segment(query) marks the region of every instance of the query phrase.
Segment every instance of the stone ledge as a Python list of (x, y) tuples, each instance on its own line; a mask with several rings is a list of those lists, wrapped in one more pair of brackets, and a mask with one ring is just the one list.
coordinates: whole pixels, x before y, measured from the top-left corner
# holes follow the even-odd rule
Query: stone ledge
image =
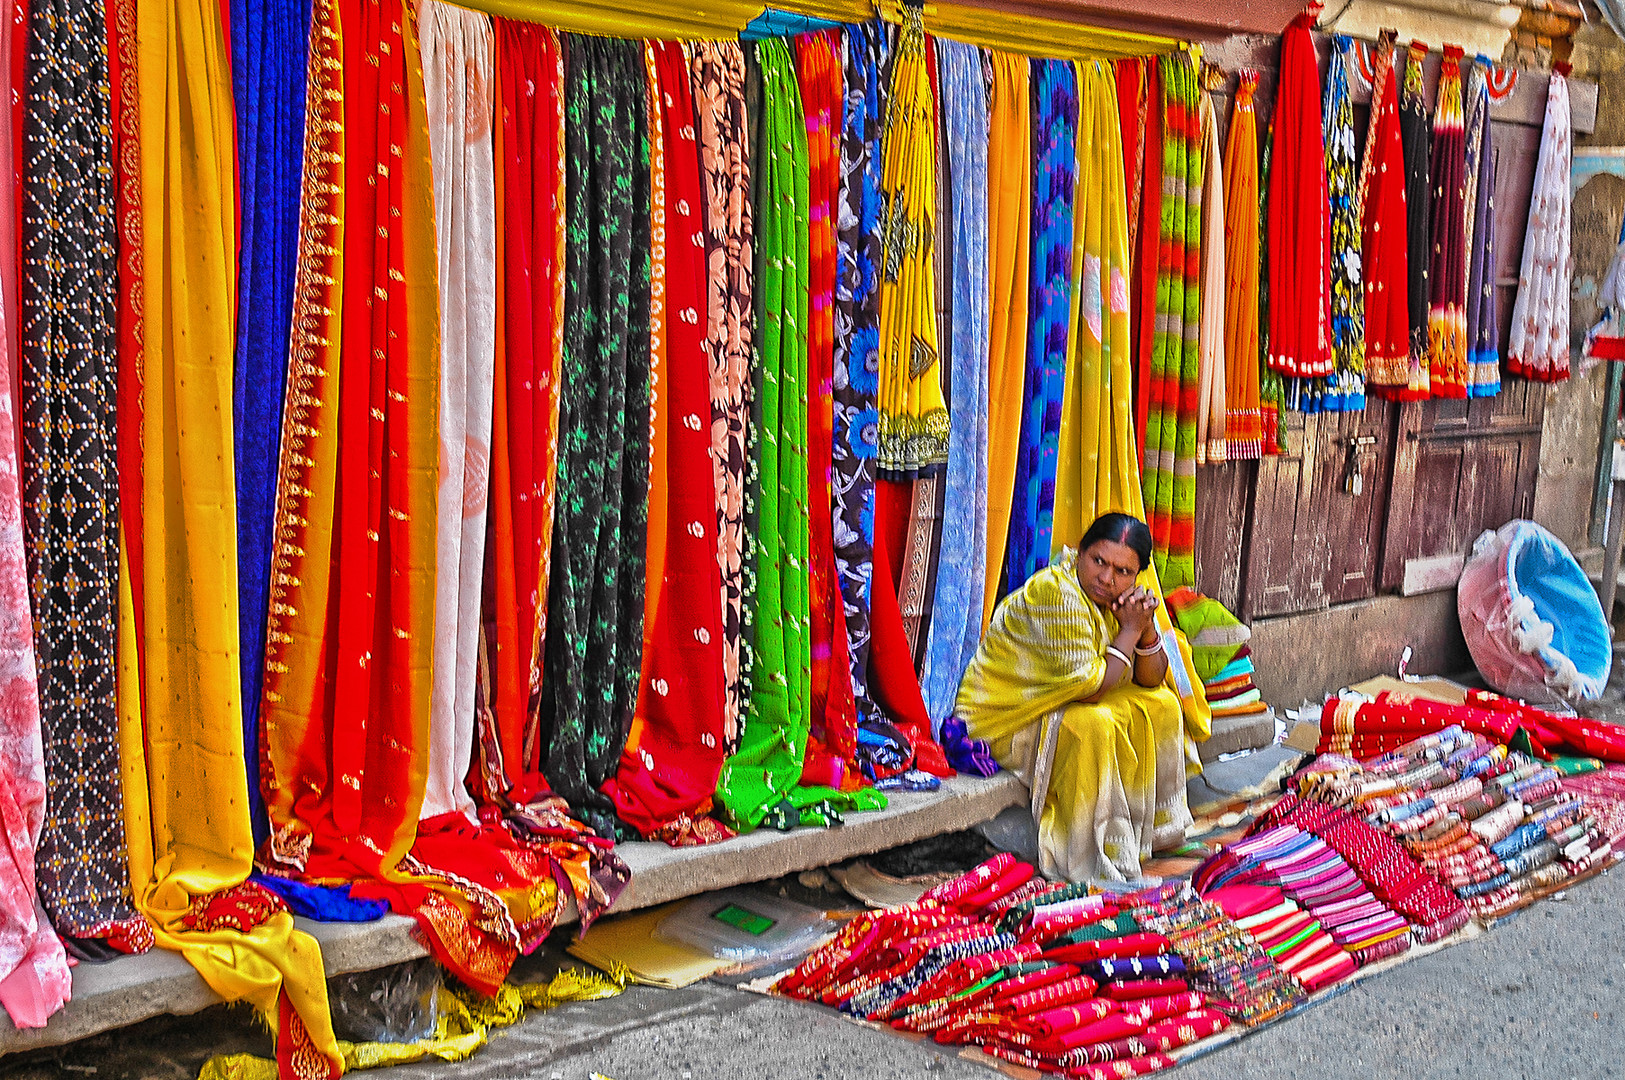
[[(1026, 802), (1026, 789), (1008, 772), (989, 778), (964, 777), (946, 782), (937, 793), (894, 793), (886, 810), (852, 815), (844, 826), (826, 829), (804, 828), (785, 833), (762, 831), (712, 846), (676, 849), (657, 843), (624, 843), (616, 848), (634, 872), (632, 881), (613, 909), (620, 913), (718, 889), (764, 880), (868, 854), (935, 835), (967, 828), (993, 818), (1004, 808)], [(156, 948), (146, 954), (99, 964), (81, 964), (73, 970), (73, 1000), (42, 1029), (18, 1030), (0, 1012), (0, 1055), (59, 1045), (165, 1014), (188, 1015), (223, 1002), (180, 954)], [(413, 920), (392, 914), (370, 923), (316, 923), (296, 918), (296, 924), (319, 940), (327, 976), (381, 968), (421, 957), (427, 952), (415, 938)], [(560, 922), (573, 922), (577, 914), (571, 904)]]
[(1242, 717), (1218, 717), (1213, 720), (1209, 738), (1198, 745), (1200, 759), (1205, 763), (1216, 761), (1220, 755), (1263, 748), (1274, 743), (1276, 728), (1276, 714), (1272, 710), (1264, 714)]

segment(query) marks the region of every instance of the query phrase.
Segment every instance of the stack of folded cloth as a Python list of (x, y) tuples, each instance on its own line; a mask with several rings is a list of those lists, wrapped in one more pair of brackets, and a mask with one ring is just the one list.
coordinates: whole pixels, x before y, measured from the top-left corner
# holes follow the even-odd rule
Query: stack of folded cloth
[(1257, 946), (1286, 973), (1298, 981), (1306, 992), (1312, 992), (1347, 976), (1358, 968), (1355, 959), (1328, 934), (1320, 921), (1275, 886), (1230, 885), (1212, 890), (1206, 898), (1221, 908), (1239, 929), (1251, 936)]
[(1516, 718), (1508, 713), (1397, 695), (1385, 691), (1372, 700), (1357, 697), (1331, 698), (1323, 705), (1318, 753), (1331, 753), (1362, 761), (1388, 754), (1420, 737), (1454, 727), (1485, 736), (1496, 743), (1507, 744), (1518, 727)]
[(1251, 631), (1220, 603), (1188, 587), (1171, 592), (1166, 599), (1171, 615), (1188, 640), (1196, 673), (1203, 683), (1206, 697), (1215, 718), (1265, 715), (1270, 711), (1252, 680), (1255, 672), (1249, 645)]
[[(1321, 838), (1294, 825), (1259, 823), (1247, 838), (1220, 851), (1197, 868), (1192, 880), (1204, 897), (1228, 885), (1252, 885), (1278, 888), (1312, 917), (1299, 924), (1299, 931), (1324, 932), (1356, 963), (1369, 962), (1408, 947), (1411, 928), (1406, 919), (1376, 897), (1338, 850)], [(1352, 970), (1352, 966), (1339, 965), (1305, 971), (1302, 964), (1282, 963), (1283, 968), (1297, 975), (1307, 988), (1316, 988)]]
[[(1141, 1075), (1173, 1064), (1168, 1052), (1226, 1029), (1238, 1007), (1223, 994), (1204, 992), (1215, 958), (1193, 950), (1189, 964), (1180, 949), (1243, 936), (1224, 920), (1199, 941), (1185, 920), (1166, 921), (1165, 897), (1091, 895), (1085, 886), (1049, 883), (1035, 876), (1032, 867), (1005, 854), (926, 894), (915, 904), (862, 914), (775, 984), (774, 992), (832, 1006), (853, 1015), (932, 1037), (940, 1043), (978, 1046), (990, 1055), (1050, 1073), (1087, 1078)], [(1255, 948), (1254, 978), (1262, 988), (1283, 977)]]

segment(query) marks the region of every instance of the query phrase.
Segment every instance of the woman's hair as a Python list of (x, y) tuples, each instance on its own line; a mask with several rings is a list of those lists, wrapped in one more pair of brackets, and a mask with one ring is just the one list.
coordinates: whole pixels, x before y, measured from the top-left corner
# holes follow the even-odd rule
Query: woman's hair
[(1118, 512), (1109, 512), (1098, 517), (1082, 537), (1078, 549), (1080, 554), (1099, 541), (1108, 541), (1128, 546), (1137, 554), (1142, 572), (1150, 565), (1153, 548), (1152, 536), (1148, 527), (1143, 521), (1131, 515)]

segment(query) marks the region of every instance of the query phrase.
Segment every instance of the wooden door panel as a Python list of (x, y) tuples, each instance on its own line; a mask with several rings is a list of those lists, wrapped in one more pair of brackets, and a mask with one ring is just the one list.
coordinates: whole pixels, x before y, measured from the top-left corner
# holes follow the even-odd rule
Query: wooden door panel
[[(1344, 414), (1338, 421), (1339, 442), (1334, 453), (1323, 454), (1332, 488), (1326, 534), (1331, 539), (1329, 567), (1325, 587), (1329, 603), (1344, 603), (1372, 596), (1376, 590), (1383, 528), (1386, 520), (1389, 492), (1389, 470), (1385, 467), (1390, 455), (1394, 406), (1382, 400), (1370, 400), (1364, 413)], [(1362, 490), (1357, 495), (1347, 491), (1349, 453), (1354, 453)], [(1345, 440), (1368, 438), (1375, 441), (1350, 443)]]
[(1240, 610), (1244, 585), (1243, 557), (1252, 520), (1253, 500), (1258, 481), (1259, 463), (1255, 461), (1240, 461), (1199, 468), (1197, 480), (1196, 524), (1197, 528), (1196, 569), (1197, 589), (1216, 599), (1232, 611)]
[(1294, 587), (1302, 575), (1294, 569), (1300, 559), (1314, 560), (1313, 550), (1298, 550), (1298, 522), (1300, 505), (1306, 502), (1314, 471), (1313, 425), (1301, 414), (1287, 413), (1282, 421), (1287, 424), (1288, 453), (1264, 458), (1259, 462), (1251, 538), (1246, 569), (1247, 586), (1243, 617), (1247, 619), (1306, 610)]

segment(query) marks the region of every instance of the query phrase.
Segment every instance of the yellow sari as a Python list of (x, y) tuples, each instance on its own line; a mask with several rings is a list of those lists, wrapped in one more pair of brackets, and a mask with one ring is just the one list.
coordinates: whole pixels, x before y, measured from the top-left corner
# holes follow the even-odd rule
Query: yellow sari
[(1075, 881), (1132, 880), (1140, 875), (1140, 862), (1155, 850), (1180, 843), (1191, 820), (1185, 797), (1185, 748), (1180, 697), (1169, 686), (1141, 687), (1127, 678), (1096, 702), (1084, 702), (1101, 688), (1106, 668), (1105, 650), (1120, 629), (1117, 620), (1087, 597), (1076, 577), (1076, 550), (1065, 547), (1053, 562), (1002, 601), (961, 685), (955, 713), (966, 722), (971, 737), (989, 740), (995, 757), (1029, 786), (1033, 815), (1039, 830), (1040, 870)]

